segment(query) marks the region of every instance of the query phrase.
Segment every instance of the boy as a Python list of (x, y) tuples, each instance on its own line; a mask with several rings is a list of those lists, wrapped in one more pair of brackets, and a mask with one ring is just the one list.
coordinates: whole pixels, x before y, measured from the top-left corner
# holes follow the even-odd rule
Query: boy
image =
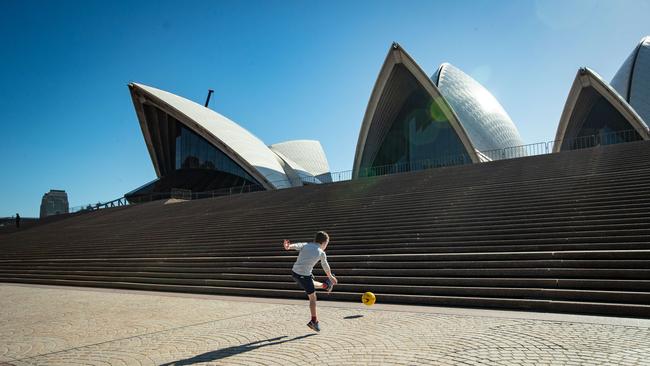
[[(310, 328), (318, 332), (320, 331), (316, 310), (316, 289), (322, 289), (330, 292), (335, 284), (337, 284), (337, 280), (331, 272), (325, 252), (325, 250), (329, 242), (329, 235), (322, 230), (316, 233), (314, 242), (308, 243), (299, 243), (291, 244), (289, 240), (284, 240), (283, 246), (285, 250), (297, 250), (300, 252), (292, 270), (292, 276), (298, 285), (305, 290), (309, 300), (309, 304), (311, 315), (311, 321), (306, 325)], [(319, 260), (328, 278), (322, 283), (315, 280), (312, 273), (313, 268)]]

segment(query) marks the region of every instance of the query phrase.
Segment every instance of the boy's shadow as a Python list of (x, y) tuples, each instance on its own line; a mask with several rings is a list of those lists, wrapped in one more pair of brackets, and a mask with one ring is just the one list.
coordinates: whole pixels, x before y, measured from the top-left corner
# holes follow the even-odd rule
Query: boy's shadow
[(250, 351), (263, 347), (281, 344), (286, 342), (298, 340), (316, 335), (315, 333), (295, 337), (291, 339), (280, 340), (288, 336), (282, 336), (265, 340), (256, 341), (246, 344), (235, 346), (233, 346), (217, 350), (208, 352), (186, 359), (175, 361), (168, 363), (162, 364), (159, 366), (174, 366), (191, 365), (200, 362), (204, 362), (213, 361)]

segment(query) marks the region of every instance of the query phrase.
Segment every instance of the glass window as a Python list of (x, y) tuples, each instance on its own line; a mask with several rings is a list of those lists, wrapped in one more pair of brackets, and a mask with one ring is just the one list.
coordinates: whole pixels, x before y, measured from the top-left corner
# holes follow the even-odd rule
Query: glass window
[(182, 138), (181, 153), (182, 168), (189, 168), (190, 164), (188, 158), (190, 154), (190, 149), (189, 151), (190, 146), (189, 135), (187, 129), (183, 128), (181, 128), (182, 133), (181, 134)]
[[(582, 122), (577, 128), (573, 129), (574, 133), (567, 133), (564, 144), (565, 148), (572, 149), (576, 149), (587, 148), (599, 145), (604, 145), (635, 141), (642, 139), (621, 113), (620, 113), (603, 97), (598, 95), (597, 99), (587, 113)], [(595, 91), (590, 90), (584, 93), (587, 96), (581, 97), (580, 103), (585, 104), (589, 97), (595, 95)]]
[(241, 178), (237, 180), (236, 185), (248, 182), (247, 184), (259, 184), (256, 180), (249, 175), (246, 171), (221, 151), (210, 144), (209, 142), (186, 127), (179, 122), (176, 123), (179, 129), (179, 135), (176, 139), (176, 165), (177, 169), (206, 169), (226, 172)]
[(424, 89), (418, 88), (405, 101), (386, 135), (372, 164), (366, 167), (361, 167), (360, 175), (376, 175), (422, 169), (438, 166), (456, 165), (470, 163), (471, 160), (458, 136), (446, 118), (439, 104), (434, 101)]
[(180, 169), (181, 167), (182, 162), (181, 157), (181, 148), (182, 138), (177, 128), (177, 132), (175, 140), (175, 152), (174, 150), (175, 158), (175, 169)]

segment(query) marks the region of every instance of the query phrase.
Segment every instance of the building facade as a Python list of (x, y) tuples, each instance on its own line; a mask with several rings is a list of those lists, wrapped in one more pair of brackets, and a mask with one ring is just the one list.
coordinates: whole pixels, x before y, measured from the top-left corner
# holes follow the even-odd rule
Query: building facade
[[(352, 178), (357, 178), (443, 166), (477, 163), (507, 158), (527, 156), (524, 142), (511, 118), (500, 103), (484, 86), (455, 66), (443, 62), (430, 78), (399, 44), (395, 43), (389, 49), (374, 86), (361, 125), (353, 163)], [(125, 195), (131, 201), (137, 201), (139, 197), (168, 197), (173, 192), (201, 192), (269, 190), (333, 182), (329, 165), (321, 144), (314, 140), (294, 140), (268, 145), (236, 123), (211, 109), (177, 95), (139, 83), (132, 83), (128, 86), (157, 179)], [(588, 68), (578, 70), (559, 121), (553, 146), (553, 152), (631, 141), (650, 139), (647, 122), (650, 117), (650, 37), (646, 37), (634, 48), (609, 85), (594, 71)]]
[(63, 190), (51, 190), (43, 195), (40, 207), (40, 218), (43, 218), (54, 215), (64, 214), (69, 212), (69, 206), (67, 193)]
[(356, 150), (353, 168), (353, 178), (380, 174), (393, 169), (404, 171), (440, 166), (465, 164), (500, 159), (499, 155), (490, 158), (490, 151), (524, 144), (513, 122), (493, 95), (475, 80), (455, 67), (447, 63), (442, 64), (430, 79), (399, 44), (394, 43), (389, 50), (374, 87), (363, 119)]
[[(225, 189), (239, 189), (243, 191), (280, 189), (314, 183), (323, 183), (306, 167), (319, 166), (315, 173), (327, 176), (329, 167), (319, 142), (315, 141), (286, 142), (278, 145), (275, 150), (282, 151), (281, 156), (244, 128), (222, 115), (197, 103), (165, 91), (141, 84), (131, 83), (129, 87), (136, 112), (156, 174), (157, 179), (125, 195), (131, 202), (146, 199), (168, 197), (174, 189), (196, 192), (220, 192)], [(282, 148), (295, 145), (302, 146), (305, 150), (297, 153), (292, 149)]]
[(650, 37), (644, 37), (624, 62), (612, 80), (611, 85), (606, 82), (594, 71), (585, 67), (578, 70), (563, 110), (557, 130), (553, 151), (557, 152), (603, 145), (650, 139), (650, 134), (647, 123), (650, 116)]

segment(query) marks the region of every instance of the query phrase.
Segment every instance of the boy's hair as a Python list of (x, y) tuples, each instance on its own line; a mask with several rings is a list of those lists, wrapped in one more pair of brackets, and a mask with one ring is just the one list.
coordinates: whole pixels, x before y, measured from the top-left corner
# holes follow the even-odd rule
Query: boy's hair
[(324, 243), (329, 240), (329, 236), (326, 232), (322, 231), (320, 231), (316, 233), (314, 241), (321, 244)]

